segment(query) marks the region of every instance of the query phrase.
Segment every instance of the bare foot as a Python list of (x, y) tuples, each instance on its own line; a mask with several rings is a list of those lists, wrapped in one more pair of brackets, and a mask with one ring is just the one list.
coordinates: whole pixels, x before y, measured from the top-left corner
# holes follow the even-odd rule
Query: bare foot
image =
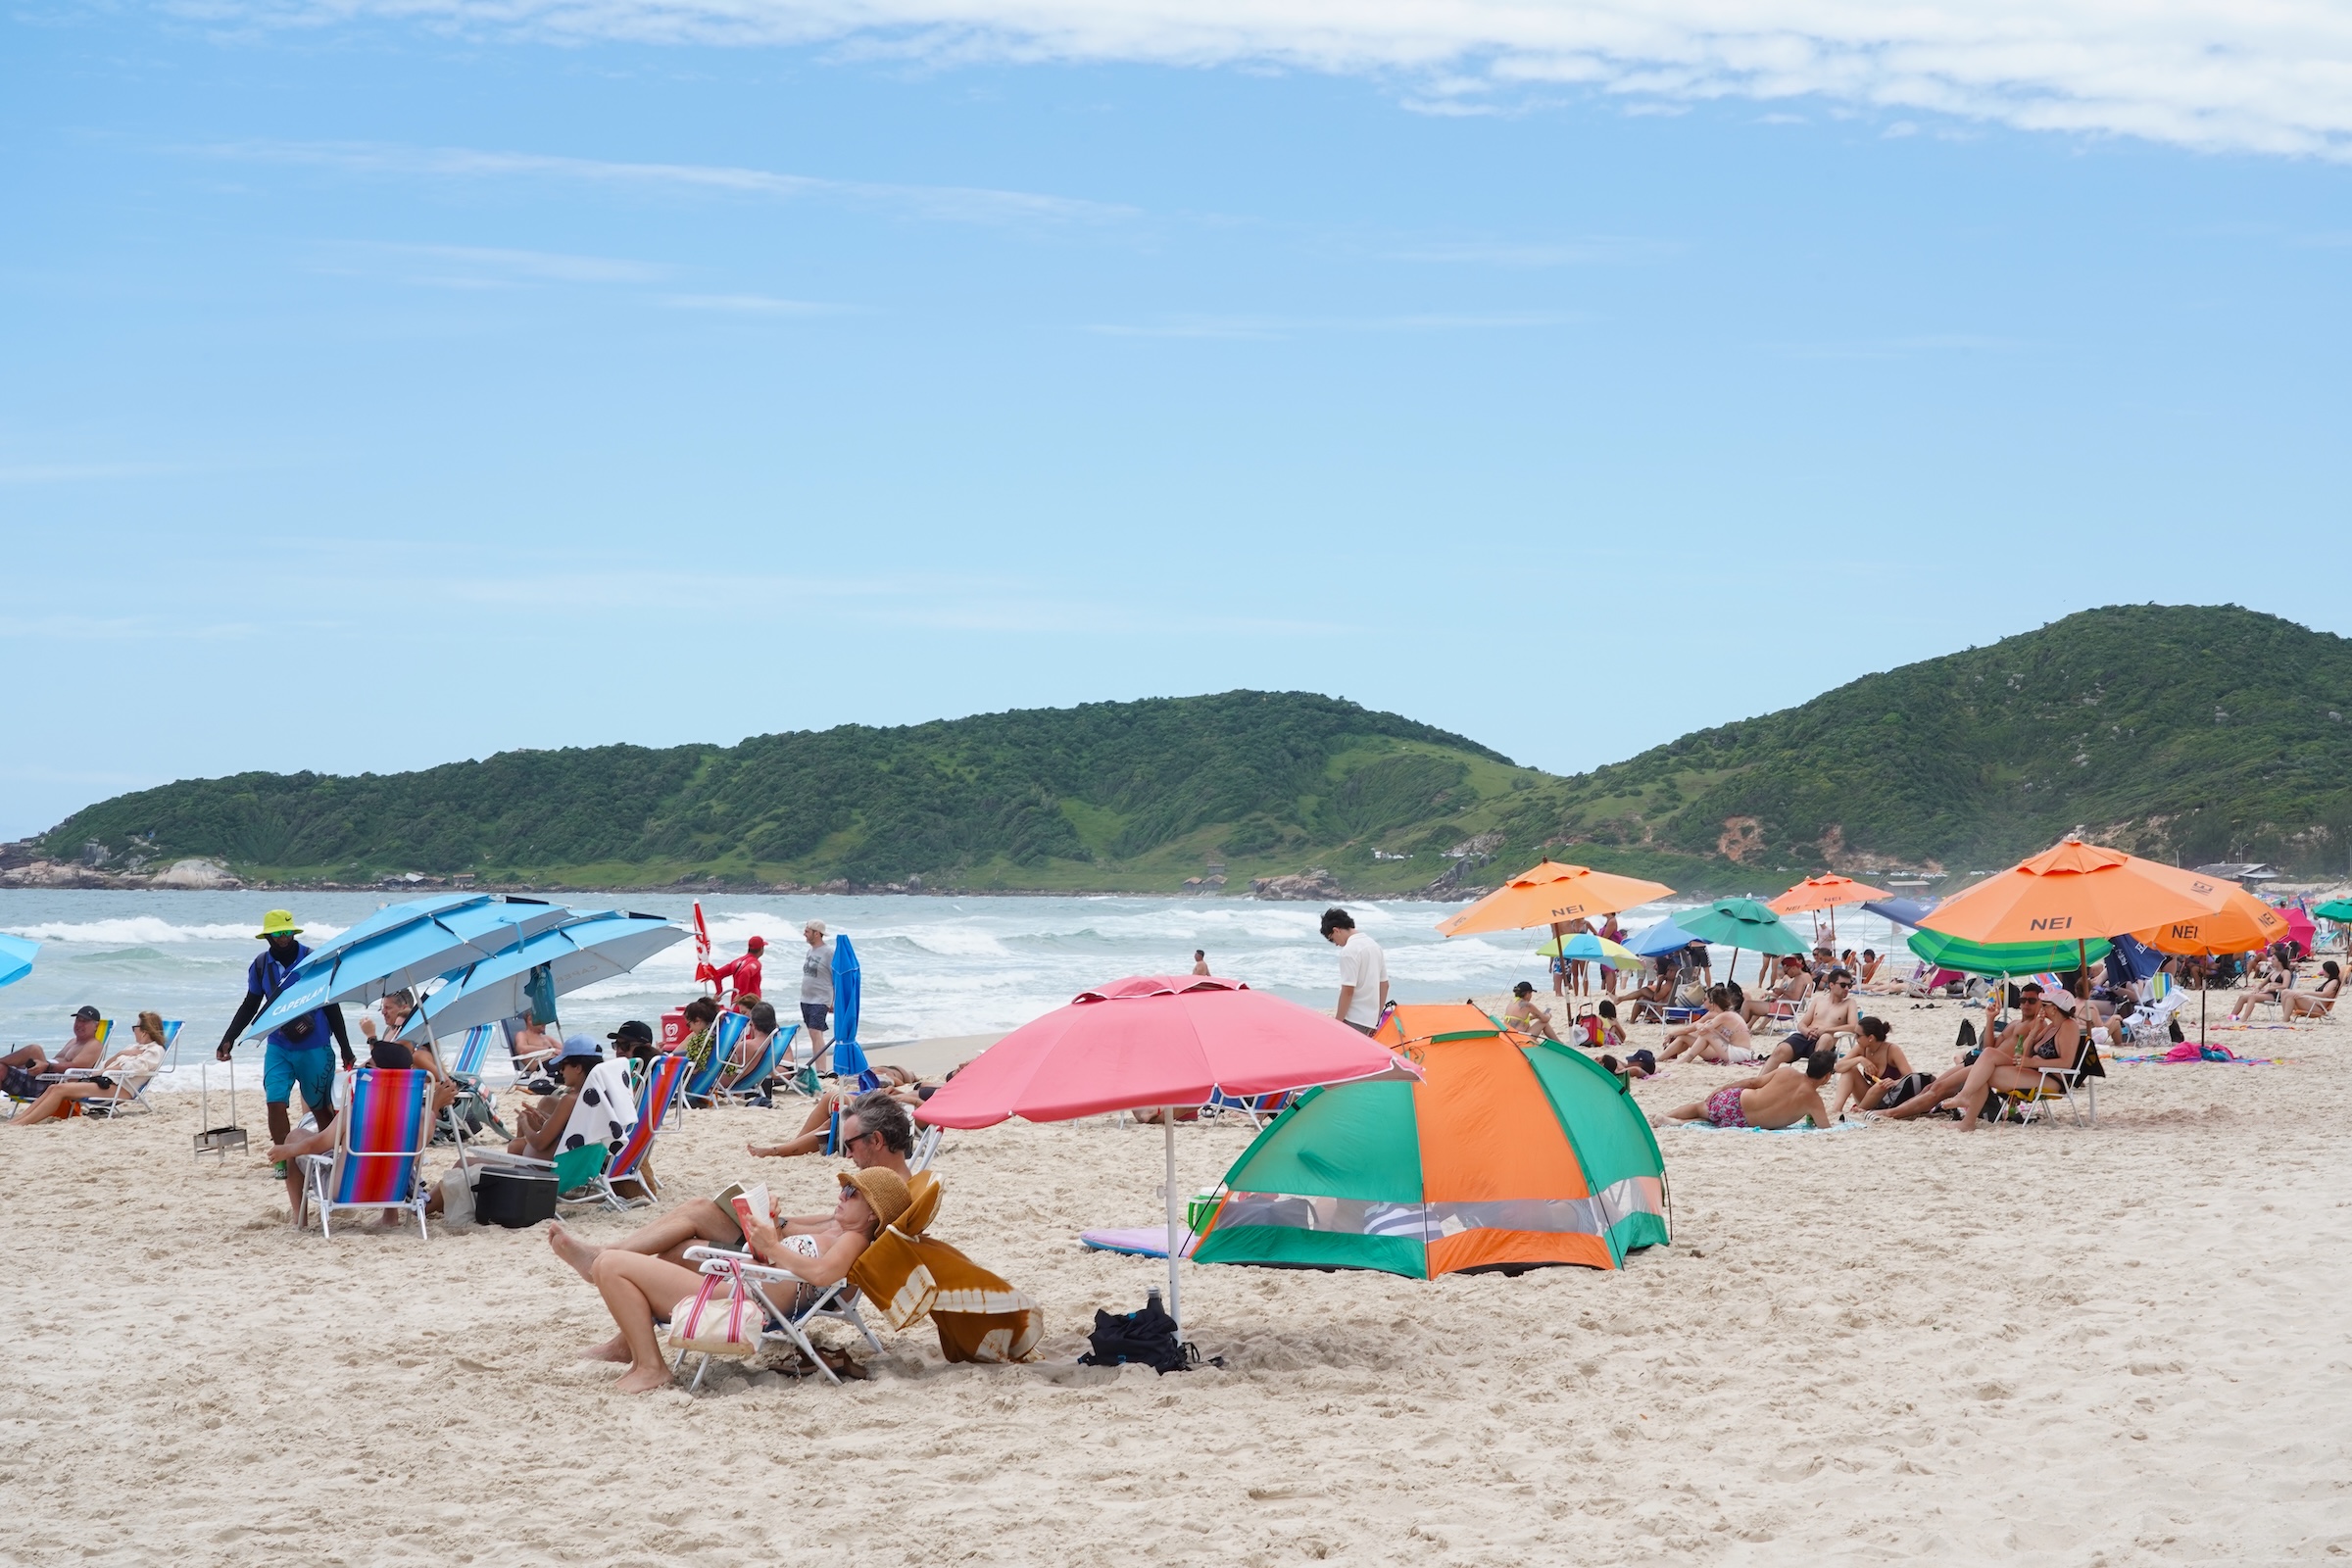
[(673, 1374), (667, 1366), (658, 1366), (634, 1369), (617, 1381), (613, 1386), (615, 1392), (631, 1394), (644, 1394), (658, 1391), (673, 1384)]
[(604, 1250), (587, 1244), (568, 1231), (561, 1221), (550, 1222), (549, 1244), (559, 1257), (577, 1272), (583, 1280), (592, 1280), (591, 1270), (596, 1259)]
[(583, 1351), (578, 1359), (597, 1361), (628, 1363), (632, 1358), (623, 1336), (615, 1335), (612, 1339)]
[(759, 1157), (784, 1157), (787, 1152), (783, 1145), (763, 1146), (747, 1144), (747, 1153)]

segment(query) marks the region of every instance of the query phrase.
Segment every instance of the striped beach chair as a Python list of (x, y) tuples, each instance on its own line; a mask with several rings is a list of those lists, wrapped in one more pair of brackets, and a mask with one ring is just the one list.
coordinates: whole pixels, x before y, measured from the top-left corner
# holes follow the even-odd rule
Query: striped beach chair
[(153, 1113), (156, 1106), (145, 1097), (155, 1077), (174, 1070), (176, 1063), (176, 1045), (182, 1026), (182, 1020), (163, 1020), (165, 1059), (155, 1076), (124, 1081), (122, 1098), (113, 1100), (93, 1099), (77, 1102), (84, 1116), (115, 1117), (137, 1113)]
[(685, 1085), (683, 1097), (686, 1104), (695, 1108), (705, 1108), (711, 1104), (717, 1083), (749, 1025), (748, 1014), (721, 1013), (710, 1028), (707, 1054)]
[(422, 1156), (433, 1126), (428, 1110), (433, 1078), (425, 1071), (368, 1068), (350, 1071), (347, 1103), (336, 1121), (337, 1141), (333, 1153), (299, 1156), (304, 1178), (304, 1225), (316, 1207), (323, 1235), (331, 1237), (331, 1213), (337, 1209), (413, 1210), (422, 1233), (429, 1240), (425, 1217), (428, 1189), (421, 1175)]
[(502, 1139), (510, 1136), (496, 1116), (494, 1100), (484, 1086), (484, 1076), (490, 1046), (499, 1036), (498, 1024), (476, 1025), (466, 1031), (447, 1059), (445, 1070), (460, 1091), (458, 1099), (443, 1110), (435, 1130), (435, 1141), (445, 1139), (463, 1146), (480, 1122), (486, 1122)]
[[(602, 1168), (583, 1182), (567, 1187), (561, 1196), (564, 1201), (600, 1203), (617, 1211), (655, 1202), (659, 1189), (647, 1162), (662, 1124), (679, 1096), (687, 1074), (688, 1058), (678, 1054), (663, 1054), (655, 1057), (640, 1089), (637, 1121), (626, 1138), (612, 1152)], [(615, 1184), (632, 1181), (640, 1191), (631, 1195), (619, 1194)], [(514, 1163), (514, 1156), (504, 1156), (501, 1163)]]
[[(97, 1069), (93, 1067), (86, 1069), (72, 1069), (38, 1075), (37, 1081), (44, 1085), (91, 1076)], [(99, 1061), (104, 1062), (106, 1045), (111, 1036), (113, 1019), (101, 1019), (98, 1024), (94, 1039), (99, 1047)], [(22, 1096), (11, 1094), (6, 1097), (10, 1104), (20, 1108), (30, 1103), (36, 1096)], [(81, 1104), (74, 1102), (63, 1114), (69, 1115), (81, 1114)]]

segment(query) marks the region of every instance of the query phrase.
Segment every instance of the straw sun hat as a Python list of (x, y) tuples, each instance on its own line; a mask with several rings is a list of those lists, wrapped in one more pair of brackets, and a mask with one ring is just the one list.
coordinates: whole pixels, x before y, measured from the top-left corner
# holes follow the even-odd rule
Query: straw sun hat
[(839, 1172), (839, 1181), (843, 1187), (856, 1189), (877, 1216), (882, 1226), (887, 1227), (899, 1220), (911, 1205), (912, 1200), (906, 1180), (888, 1168), (875, 1168)]

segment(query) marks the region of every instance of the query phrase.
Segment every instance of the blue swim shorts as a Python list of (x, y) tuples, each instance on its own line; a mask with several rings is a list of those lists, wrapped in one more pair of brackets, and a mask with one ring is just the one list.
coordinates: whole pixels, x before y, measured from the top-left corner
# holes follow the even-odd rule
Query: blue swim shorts
[(331, 1108), (334, 1059), (331, 1048), (323, 1044), (311, 1048), (291, 1048), (273, 1041), (268, 1045), (265, 1061), (265, 1102), (270, 1104), (286, 1104), (291, 1089), (299, 1085), (306, 1105), (324, 1120), (324, 1113)]

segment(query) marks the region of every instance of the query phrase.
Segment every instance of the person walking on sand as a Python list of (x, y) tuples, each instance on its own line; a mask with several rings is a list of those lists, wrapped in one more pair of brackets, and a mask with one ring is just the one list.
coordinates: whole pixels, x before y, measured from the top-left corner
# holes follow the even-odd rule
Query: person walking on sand
[(1389, 979), (1383, 951), (1375, 941), (1357, 931), (1351, 916), (1344, 908), (1328, 908), (1319, 921), (1322, 937), (1340, 949), (1340, 989), (1334, 1016), (1363, 1034), (1371, 1035), (1378, 1026), (1389, 1003)]
[(808, 949), (803, 959), (800, 993), (800, 1010), (812, 1053), (810, 1063), (816, 1072), (825, 1073), (830, 1069), (828, 1040), (829, 1016), (834, 995), (831, 950), (827, 942), (827, 927), (822, 920), (810, 920), (802, 930)]
[[(332, 1094), (334, 1061), (326, 1043), (330, 1034), (347, 1071), (357, 1067), (341, 1005), (331, 1003), (288, 1021), (269, 1035), (265, 1060), (265, 1099), (271, 1145), (285, 1145), (292, 1125), (288, 1107), (291, 1091), (299, 1086), (305, 1103), (322, 1130), (336, 1116)], [(248, 992), (217, 1048), (217, 1058), (226, 1062), (244, 1029), (276, 998), (311, 950), (297, 941), (301, 932), (290, 910), (269, 910), (256, 937), (267, 946), (248, 967)]]

